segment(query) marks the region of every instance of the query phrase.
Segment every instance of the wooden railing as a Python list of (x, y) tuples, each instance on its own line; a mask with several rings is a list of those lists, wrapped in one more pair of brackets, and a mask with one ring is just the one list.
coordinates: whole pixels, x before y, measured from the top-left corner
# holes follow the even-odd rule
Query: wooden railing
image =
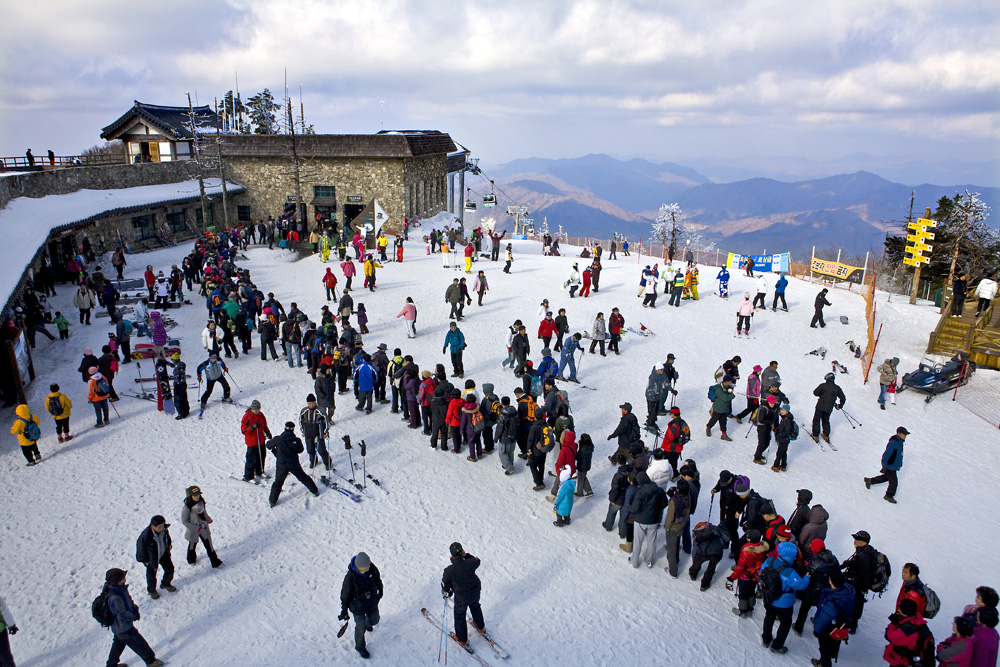
[(46, 155), (35, 156), (30, 161), (26, 156), (6, 157), (0, 157), (0, 171), (27, 171), (58, 168), (66, 168), (82, 166), (92, 166), (126, 164), (124, 155), (96, 155), (60, 156), (50, 157)]

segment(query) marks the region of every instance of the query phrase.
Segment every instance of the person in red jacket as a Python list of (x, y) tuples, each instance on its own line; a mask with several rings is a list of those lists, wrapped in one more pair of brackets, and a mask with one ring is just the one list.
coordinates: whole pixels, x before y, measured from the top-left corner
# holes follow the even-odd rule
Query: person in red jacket
[(915, 603), (917, 607), (917, 613), (922, 616), (925, 612), (927, 601), (926, 593), (923, 584), (919, 578), (919, 568), (916, 564), (910, 563), (905, 563), (901, 571), (901, 576), (903, 583), (897, 597), (896, 608), (899, 609), (900, 603), (905, 599), (912, 599)]
[(678, 477), (679, 473), (677, 464), (680, 456), (682, 453), (685, 439), (690, 440), (690, 431), (686, 423), (681, 418), (681, 412), (679, 407), (675, 406), (670, 409), (671, 419), (667, 426), (661, 446), (661, 448), (667, 453), (666, 457), (672, 468), (674, 478)]
[(154, 299), (154, 288), (156, 281), (156, 275), (154, 274), (152, 265), (147, 265), (146, 270), (144, 273), (144, 280), (148, 293), (148, 298), (151, 303)]
[(332, 273), (332, 269), (328, 266), (322, 279), (326, 292), (326, 299), (328, 302), (338, 298), (336, 292), (337, 279), (336, 275)]
[[(889, 665), (902, 667), (916, 664), (929, 665), (935, 664), (935, 645), (933, 636), (924, 619), (917, 609), (917, 604), (913, 599), (907, 598), (900, 602), (898, 611), (889, 617), (890, 623), (883, 634), (888, 643), (884, 651), (883, 658)], [(914, 658), (919, 658), (923, 662), (915, 662)]]
[(544, 319), (540, 323), (538, 330), (538, 337), (543, 340), (543, 348), (549, 348), (552, 337), (555, 336), (558, 330), (558, 326), (554, 320), (553, 315), (551, 311), (547, 311)]
[(582, 286), (579, 295), (583, 297), (589, 296), (592, 279), (592, 272), (591, 267), (587, 266), (582, 273)]
[(613, 308), (612, 313), (608, 321), (608, 330), (611, 337), (609, 345), (609, 351), (613, 351), (617, 356), (619, 353), (619, 344), (621, 337), (621, 332), (625, 324), (625, 319), (620, 313), (618, 308)]
[(270, 477), (264, 474), (264, 465), (266, 454), (265, 442), (273, 437), (269, 430), (266, 419), (260, 410), (260, 401), (253, 400), (241, 420), (241, 431), (244, 435), (247, 448), (243, 481), (257, 483), (254, 477)]
[(462, 438), (460, 426), (461, 412), (464, 402), (461, 396), (462, 393), (460, 389), (456, 388), (452, 391), (445, 418), (445, 422), (449, 426), (452, 439), (452, 447), (451, 451), (456, 454), (461, 452)]
[(559, 474), (566, 466), (570, 467), (571, 475), (576, 475), (576, 462), (578, 449), (575, 432), (566, 428), (561, 435), (561, 447), (555, 465), (555, 480), (552, 487), (551, 495), (546, 498), (549, 502), (554, 502), (558, 493), (560, 485), (560, 479)]
[(757, 579), (761, 566), (767, 557), (768, 544), (762, 541), (762, 536), (760, 531), (756, 529), (749, 529), (746, 535), (746, 541), (740, 551), (736, 567), (729, 576), (726, 585), (727, 590), (732, 590), (734, 582), (737, 582), (738, 607), (732, 609), (733, 613), (742, 618), (751, 618), (756, 600), (756, 593)]

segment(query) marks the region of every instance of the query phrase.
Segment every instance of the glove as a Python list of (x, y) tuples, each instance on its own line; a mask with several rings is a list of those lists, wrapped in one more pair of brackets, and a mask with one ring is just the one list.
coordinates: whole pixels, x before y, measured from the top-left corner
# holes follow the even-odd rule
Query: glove
[(734, 586), (734, 582), (732, 580), (728, 579), (727, 580), (725, 586), (727, 590), (732, 591)]
[(199, 383), (202, 382), (202, 376), (200, 375), (199, 374), (197, 378)]
[(442, 354), (444, 354), (446, 352), (446, 348), (443, 348), (442, 350)]
[(443, 591), (443, 598), (450, 598), (452, 595), (452, 591)]
[(672, 388), (670, 390), (675, 396), (678, 395), (678, 391), (676, 389)]
[(341, 611), (340, 615), (338, 616), (338, 620), (346, 621), (349, 619), (349, 615), (347, 610), (346, 609)]
[(9, 632), (11, 635), (15, 635), (18, 631), (18, 627), (16, 625), (12, 625), (8, 627)]
[(838, 405), (834, 407), (838, 410), (840, 410), (842, 409), (842, 405)]

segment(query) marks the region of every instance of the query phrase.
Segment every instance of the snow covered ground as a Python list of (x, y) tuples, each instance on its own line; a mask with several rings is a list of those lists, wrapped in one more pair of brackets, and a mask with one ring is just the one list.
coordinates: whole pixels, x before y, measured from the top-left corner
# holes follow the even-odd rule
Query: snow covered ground
[[(864, 340), (864, 303), (858, 295), (834, 289), (825, 330), (807, 327), (818, 286), (792, 279), (788, 289), (789, 313), (758, 313), (751, 340), (734, 340), (736, 296), (754, 288), (751, 279), (734, 274), (729, 302), (712, 294), (713, 267), (702, 267), (701, 301), (647, 311), (635, 295), (644, 258), (605, 259), (600, 293), (571, 300), (561, 288), (574, 258), (541, 256), (538, 243), (515, 242), (512, 275), (501, 273), (502, 263), (480, 262), (492, 285), (483, 307), (468, 306), (461, 327), (467, 339), (466, 378), (493, 383), (502, 396), (521, 384), (501, 368), (506, 327), (519, 317), (528, 325), (535, 362), (541, 357), (533, 321), (541, 298), (567, 310), (572, 330), (589, 330), (596, 313), (618, 306), (630, 326), (648, 325), (657, 335), (624, 337), (621, 356), (585, 356), (578, 376), (596, 392), (566, 383), (578, 429), (597, 443), (591, 478), (596, 495), (576, 502), (571, 527), (557, 530), (544, 492), (532, 492), (530, 475), (519, 459), (517, 475), (505, 478), (495, 455), (477, 463), (432, 449), (383, 405), (366, 417), (340, 396), (331, 445), (337, 469), (349, 467), (340, 436), (368, 442), (368, 470), (391, 491), (358, 504), (323, 487), (317, 499), (291, 479), (275, 509), (267, 507), (267, 490), (239, 482), (245, 451), (238, 424), (244, 409), (211, 402), (203, 420), (174, 421), (146, 401), (122, 397), (110, 427), (97, 432), (77, 368), (84, 346), (100, 347), (109, 328), (103, 315), (90, 327), (73, 325), (69, 343), (41, 339), (33, 361), (40, 375), (27, 389), (32, 410), (42, 416), (41, 465), (27, 469), (14, 439), (4, 431), (2, 453), (0, 587), (22, 630), (11, 642), (20, 666), (103, 664), (112, 637), (91, 618), (89, 607), (109, 567), (126, 568), (143, 618), (137, 625), (161, 658), (171, 665), (314, 665), (358, 660), (349, 634), (337, 640), (340, 586), (351, 556), (364, 549), (380, 569), (386, 585), (380, 623), (368, 642), (373, 664), (428, 664), (437, 660), (438, 634), (420, 615), (421, 606), (441, 615), (439, 580), (453, 540), (482, 559), (483, 603), (487, 626), (511, 654), (508, 665), (589, 665), (805, 664), (818, 653), (812, 634), (788, 638), (789, 655), (777, 658), (760, 646), (761, 607), (753, 620), (738, 620), (730, 611), (736, 599), (722, 585), (730, 561), (724, 560), (711, 588), (703, 594), (685, 574), (675, 581), (666, 574), (662, 545), (657, 568), (632, 570), (615, 534), (601, 529), (612, 468), (606, 460), (621, 401), (629, 400), (643, 418), (643, 393), (650, 368), (673, 352), (680, 375), (678, 402), (693, 430), (685, 454), (697, 461), (704, 482), (695, 522), (708, 518), (709, 492), (721, 468), (750, 476), (753, 486), (789, 517), (799, 488), (809, 488), (831, 514), (828, 547), (842, 560), (852, 553), (851, 533), (864, 528), (894, 565), (892, 592), (868, 604), (860, 631), (841, 652), (840, 665), (881, 665), (882, 636), (904, 562), (913, 561), (942, 599), (942, 612), (930, 625), (939, 640), (950, 634), (950, 618), (974, 599), (976, 585), (996, 585), (998, 542), (993, 532), (1000, 440), (992, 427), (945, 398), (926, 405), (918, 394), (904, 393), (883, 413), (877, 407), (878, 379), (866, 386), (845, 342)], [(836, 358), (851, 371), (838, 377), (858, 429), (834, 413), (832, 438), (839, 451), (823, 451), (803, 434), (790, 448), (787, 474), (752, 465), (753, 439), (743, 439), (747, 426), (731, 427), (732, 443), (704, 437), (708, 387), (721, 361), (741, 354), (743, 375), (775, 358), (799, 423), (812, 419), (813, 391)], [(354, 291), (371, 316), (365, 348), (398, 346), (424, 369), (449, 360), (440, 351), (448, 321), (444, 290), (456, 273), (415, 239), (407, 243), (404, 264), (389, 263), (379, 273), (378, 292)], [(313, 385), (304, 370), (259, 360), (256, 335), (251, 355), (227, 362), (243, 403), (258, 399), (274, 433), (296, 417)], [(319, 257), (294, 261), (289, 253), (253, 246), (244, 262), (258, 286), (315, 317), (324, 303)], [(900, 371), (916, 369), (937, 311), (880, 298), (877, 305), (883, 328), (877, 358), (900, 356)], [(135, 539), (155, 513), (172, 523), (177, 592), (152, 601), (145, 595), (143, 567), (134, 561)], [(187, 565), (179, 515), (186, 485), (203, 488), (223, 568), (212, 571), (202, 551), (196, 566)], [(882, 501), (883, 489), (866, 491), (861, 477), (876, 474), (884, 444), (899, 424), (910, 429), (897, 506)], [(206, 314), (198, 298), (195, 305), (172, 311), (190, 373), (203, 358), (199, 340)], [(74, 402), (72, 442), (58, 445), (43, 400), (50, 382), (58, 382)], [(127, 277), (138, 277), (146, 263), (166, 270), (188, 251), (187, 245), (132, 257)], [(408, 341), (398, 312), (409, 295), (419, 305), (418, 339)], [(52, 304), (76, 321), (69, 286), (62, 286)], [(115, 380), (120, 391), (134, 388), (134, 363)], [(501, 661), (475, 637), (477, 652), (495, 665)], [(826, 360), (806, 354), (821, 345), (831, 350)], [(453, 664), (474, 664), (452, 646)]]

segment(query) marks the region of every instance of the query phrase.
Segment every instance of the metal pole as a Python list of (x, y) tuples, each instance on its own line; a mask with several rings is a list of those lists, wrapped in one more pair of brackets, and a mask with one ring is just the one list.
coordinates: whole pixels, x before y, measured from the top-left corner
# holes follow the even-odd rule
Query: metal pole
[(809, 282), (812, 283), (813, 281), (813, 275), (812, 266), (815, 260), (815, 246), (812, 247), (812, 252), (810, 266), (810, 272), (809, 270), (810, 275), (809, 278), (810, 278)]

